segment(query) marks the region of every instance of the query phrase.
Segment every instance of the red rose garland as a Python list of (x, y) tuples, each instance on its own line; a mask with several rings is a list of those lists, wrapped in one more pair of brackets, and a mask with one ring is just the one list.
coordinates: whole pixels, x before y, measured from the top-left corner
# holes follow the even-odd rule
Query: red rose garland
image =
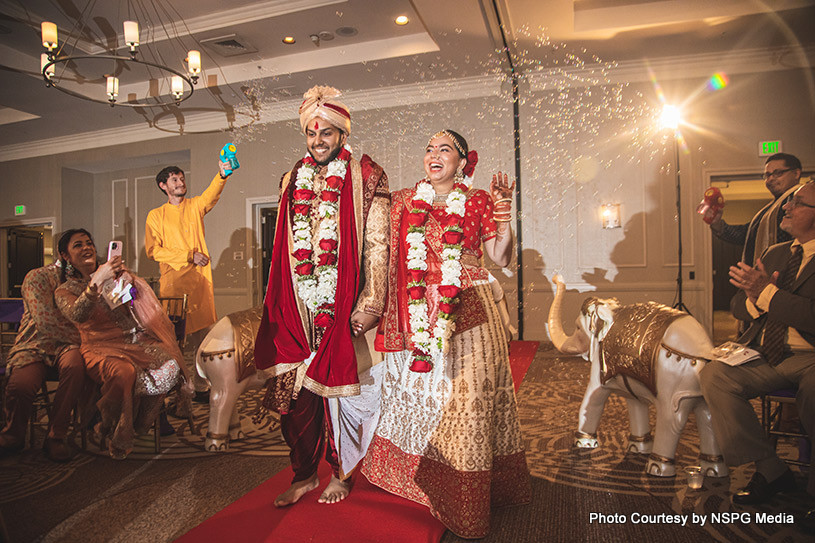
[(407, 287), (412, 342), (414, 346), (411, 370), (417, 372), (429, 372), (432, 368), (432, 361), (437, 355), (446, 353), (449, 347), (448, 341), (455, 327), (454, 323), (460, 289), (462, 227), (466, 201), (466, 185), (457, 183), (447, 198), (444, 217), (441, 222), (444, 227), (441, 269), (442, 278), (439, 290), (441, 297), (437, 319), (431, 334), (428, 310), (426, 298), (427, 244), (425, 236), (427, 215), (432, 208), (435, 191), (427, 179), (417, 183), (416, 194), (411, 203), (412, 208), (407, 217), (409, 225), (406, 241), (408, 246), (407, 263), (409, 279)]
[(344, 146), (336, 157), (328, 166), (324, 189), (320, 193), (318, 212), (320, 219), (319, 241), (315, 260), (315, 251), (311, 229), (311, 211), (317, 196), (313, 189), (313, 179), (319, 167), (311, 156), (307, 155), (297, 173), (292, 207), (293, 215), (292, 221), (293, 245), (292, 256), (296, 259), (295, 270), (298, 295), (313, 314), (315, 326), (325, 328), (334, 322), (334, 309), (337, 281), (338, 218), (339, 200), (351, 154), (350, 147)]

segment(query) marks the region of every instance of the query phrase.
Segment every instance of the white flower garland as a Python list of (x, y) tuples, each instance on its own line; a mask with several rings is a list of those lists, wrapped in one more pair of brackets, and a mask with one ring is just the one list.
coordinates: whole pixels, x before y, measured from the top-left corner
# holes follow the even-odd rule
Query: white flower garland
[(461, 283), (460, 279), (462, 268), (460, 260), (462, 252), (461, 237), (466, 200), (466, 186), (457, 184), (447, 197), (445, 210), (448, 215), (460, 217), (455, 223), (448, 223), (444, 232), (459, 232), (459, 238), (455, 244), (445, 241), (441, 256), (441, 271), (442, 275), (440, 290), (447, 286), (457, 287), (455, 296), (447, 297), (442, 294), (438, 317), (431, 333), (427, 302), (424, 293), (426, 286), (424, 275), (427, 269), (426, 217), (432, 207), (436, 191), (426, 179), (417, 184), (411, 214), (424, 214), (425, 218), (421, 225), (411, 225), (405, 239), (407, 246), (407, 266), (409, 270), (421, 271), (421, 281), (411, 280), (408, 285), (408, 290), (416, 289), (416, 297), (409, 296), (408, 313), (414, 347), (418, 352), (414, 352), (416, 358), (429, 363), (431, 358), (436, 358), (440, 354), (446, 354), (449, 349), (449, 339), (455, 329), (454, 314), (443, 310), (441, 304), (449, 306), (454, 305)]
[[(332, 318), (337, 286), (337, 263), (338, 231), (339, 195), (346, 173), (352, 150), (347, 144), (337, 157), (327, 165), (326, 186), (321, 194), (317, 211), (321, 219), (318, 233), (321, 241), (334, 241), (333, 248), (318, 247), (315, 251), (312, 234), (310, 213), (294, 213), (292, 228), (294, 241), (292, 254), (303, 249), (304, 258), (295, 257), (298, 261), (298, 268), (304, 264), (312, 263), (311, 273), (297, 272), (297, 291), (300, 298), (310, 311), (330, 313)], [(307, 204), (310, 210), (317, 196), (313, 189), (313, 180), (319, 168), (308, 153), (297, 173), (295, 184), (295, 191), (307, 191), (311, 194), (309, 199), (294, 199), (294, 206)], [(339, 186), (330, 186), (329, 177), (339, 177)], [(321, 255), (330, 255), (326, 259), (334, 261), (320, 265)], [(327, 197), (329, 192), (336, 192), (336, 197)]]

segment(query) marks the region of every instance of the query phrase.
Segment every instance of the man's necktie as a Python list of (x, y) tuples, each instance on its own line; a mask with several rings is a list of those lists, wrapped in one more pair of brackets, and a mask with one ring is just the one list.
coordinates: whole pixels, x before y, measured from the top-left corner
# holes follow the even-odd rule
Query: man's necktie
[[(788, 326), (780, 322), (768, 319), (765, 326), (761, 350), (767, 362), (772, 366), (777, 365), (783, 358), (787, 330)], [(789, 290), (797, 275), (802, 261), (803, 251), (801, 246), (798, 245), (792, 248), (792, 253), (783, 272), (777, 283), (777, 287), (781, 290)]]

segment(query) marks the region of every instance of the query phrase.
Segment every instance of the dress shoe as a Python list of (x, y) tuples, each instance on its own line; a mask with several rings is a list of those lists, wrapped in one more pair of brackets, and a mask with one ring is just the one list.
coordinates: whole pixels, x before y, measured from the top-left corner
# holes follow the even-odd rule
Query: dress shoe
[(69, 461), (71, 457), (70, 452), (63, 439), (47, 438), (46, 439), (43, 445), (43, 449), (47, 457), (54, 462), (65, 462)]
[(797, 523), (798, 528), (805, 533), (815, 536), (815, 509), (811, 509), (804, 514), (799, 519)]
[(771, 482), (767, 482), (766, 478), (760, 473), (756, 472), (746, 487), (737, 491), (732, 497), (732, 503), (739, 505), (755, 505), (763, 503), (779, 492), (795, 491), (797, 487), (794, 476), (791, 470), (787, 469), (783, 474)]

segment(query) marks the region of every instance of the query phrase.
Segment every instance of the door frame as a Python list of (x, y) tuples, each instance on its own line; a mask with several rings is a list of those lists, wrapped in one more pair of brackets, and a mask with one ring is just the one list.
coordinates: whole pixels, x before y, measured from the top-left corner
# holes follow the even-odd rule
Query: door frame
[(279, 207), (279, 196), (246, 197), (245, 210), (246, 230), (247, 234), (246, 245), (248, 251), (252, 246), (252, 234), (257, 240), (251, 258), (252, 266), (246, 265), (247, 291), (247, 306), (252, 307), (261, 304), (259, 283), (262, 277), (262, 272), (260, 268), (262, 261), (262, 250), (260, 236), (261, 232), (260, 223), (260, 209), (268, 207)]
[[(57, 232), (56, 227), (57, 222), (55, 216), (25, 219), (21, 218), (0, 220), (0, 230), (2, 234), (0, 237), (0, 288), (2, 296), (6, 296), (8, 292), (8, 266), (7, 229), (13, 227), (23, 227), (50, 226), (53, 234)], [(54, 243), (53, 250), (56, 251), (56, 244)]]

